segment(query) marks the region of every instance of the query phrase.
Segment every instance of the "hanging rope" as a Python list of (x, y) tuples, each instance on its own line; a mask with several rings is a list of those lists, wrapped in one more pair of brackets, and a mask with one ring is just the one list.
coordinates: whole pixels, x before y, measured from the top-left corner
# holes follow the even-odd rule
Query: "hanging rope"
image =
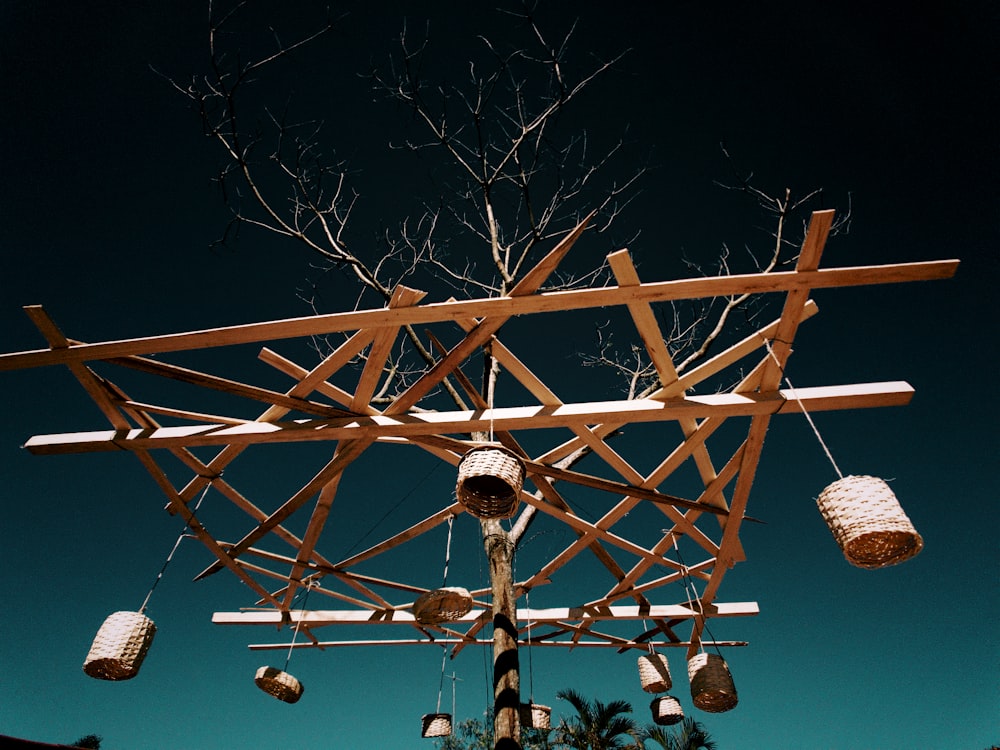
[[(703, 623), (703, 630), (708, 633), (710, 639), (714, 642), (716, 640), (708, 624), (708, 619), (705, 615), (701, 598), (698, 595), (689, 569), (680, 552), (677, 540), (677, 535), (673, 534), (673, 545), (676, 555), (681, 566), (682, 578), (684, 588), (687, 599), (688, 607), (697, 611)], [(704, 653), (703, 639), (699, 638), (699, 651)], [(715, 645), (716, 651), (719, 652), (717, 644)]]
[[(445, 677), (445, 671), (447, 656), (447, 648), (442, 645), (442, 656), (441, 675), (439, 684), (439, 688), (437, 700), (436, 713), (440, 713), (442, 693), (443, 691), (443, 685)], [(454, 680), (453, 682), (453, 706), (454, 704)]]
[(785, 375), (783, 366), (777, 358), (772, 349), (769, 341), (765, 338), (764, 343), (770, 356), (781, 372), (785, 382), (788, 386), (792, 398), (798, 405), (814, 433), (818, 441), (837, 474), (840, 479), (845, 478), (837, 465), (829, 449), (825, 443), (810, 415), (806, 409), (804, 404), (798, 396), (796, 391), (789, 378)]
[(530, 615), (530, 598), (529, 593), (526, 589), (525, 594), (525, 601), (526, 607), (529, 611), (529, 616), (527, 626), (527, 638), (528, 656), (529, 678), (529, 705), (534, 703), (533, 681), (532, 640), (531, 632), (532, 618)]
[[(283, 671), (287, 671), (290, 660), (302, 622), (301, 614), (294, 629), (292, 638), (286, 658)], [(309, 594), (314, 586), (319, 586), (319, 581), (310, 578), (306, 585), (306, 589), (301, 609), (306, 611)]]
[(450, 555), (454, 517), (454, 515), (448, 517), (448, 529), (445, 560), (444, 567), (442, 588), (447, 587), (448, 572), (450, 561)]
[[(187, 526), (185, 526), (178, 537), (166, 558), (150, 589), (145, 598), (142, 605), (138, 611), (141, 615), (145, 612), (151, 597), (154, 591), (158, 585), (178, 548), (182, 540), (186, 537), (191, 536), (187, 532)], [(211, 479), (206, 485), (200, 497), (191, 513), (192, 517), (194, 517), (211, 486)]]

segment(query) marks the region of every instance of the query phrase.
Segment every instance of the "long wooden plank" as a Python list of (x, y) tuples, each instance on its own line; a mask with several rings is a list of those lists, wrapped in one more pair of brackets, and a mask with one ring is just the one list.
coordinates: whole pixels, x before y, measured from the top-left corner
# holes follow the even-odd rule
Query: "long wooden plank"
[(345, 312), (187, 332), (80, 345), (58, 350), (33, 350), (0, 355), (0, 371), (143, 354), (207, 348), (390, 326), (413, 325), (459, 320), (471, 317), (511, 316), (620, 305), (636, 300), (651, 302), (753, 293), (761, 293), (945, 279), (954, 275), (960, 261), (951, 260), (826, 269), (809, 272), (796, 271), (748, 274), (646, 283), (636, 287), (614, 287), (546, 292), (517, 297), (506, 297), (434, 303), (408, 308)]
[(253, 422), (240, 425), (192, 425), (160, 428), (154, 430), (102, 431), (32, 436), (24, 445), (34, 454), (47, 454), (126, 449), (145, 449), (203, 445), (241, 446), (250, 444), (412, 436), (488, 431), (492, 423), (496, 429), (509, 431), (566, 427), (609, 422), (620, 423), (670, 421), (688, 417), (730, 417), (799, 412), (804, 408), (811, 412), (832, 410), (906, 405), (912, 397), (913, 388), (904, 381), (803, 388), (769, 394), (711, 394), (674, 399), (664, 402), (649, 399), (568, 404), (556, 408), (539, 406), (507, 407), (478, 411), (420, 413), (272, 423)]
[[(357, 640), (304, 642), (292, 643), (248, 644), (250, 651), (262, 651), (273, 650), (287, 652), (291, 647), (295, 650), (313, 648), (320, 649), (350, 647), (418, 646), (433, 645), (439, 646), (455, 644), (482, 645), (493, 644), (491, 639), (444, 638), (436, 637), (432, 639), (400, 639), (378, 640), (371, 639)], [(650, 648), (687, 647), (692, 644), (685, 641), (629, 641), (625, 643), (615, 643), (603, 641), (539, 641), (523, 638), (518, 641), (520, 646), (529, 647), (559, 647), (591, 649), (596, 648), (635, 649), (645, 651)], [(744, 647), (750, 644), (746, 641), (717, 640), (700, 642), (707, 648), (715, 648)]]
[[(301, 623), (313, 628), (332, 625), (383, 624), (397, 624), (414, 622), (415, 618), (412, 612), (404, 610), (392, 610), (384, 612), (373, 612), (366, 610), (293, 610), (286, 612), (274, 610), (257, 611), (214, 612), (211, 622), (221, 625), (276, 625)], [(697, 609), (681, 604), (668, 605), (591, 607), (517, 608), (517, 622), (537, 624), (555, 624), (568, 620), (591, 619), (597, 621), (632, 621), (655, 618), (672, 619), (690, 619), (701, 615)], [(757, 602), (714, 603), (705, 613), (712, 617), (731, 617), (754, 616), (760, 613)], [(484, 616), (485, 611), (476, 607), (455, 622), (476, 622)]]

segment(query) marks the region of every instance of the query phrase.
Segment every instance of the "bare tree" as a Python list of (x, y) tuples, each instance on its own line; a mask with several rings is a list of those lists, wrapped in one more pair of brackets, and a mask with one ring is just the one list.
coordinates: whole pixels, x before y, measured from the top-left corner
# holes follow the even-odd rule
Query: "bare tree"
[[(395, 149), (433, 160), (435, 187), (411, 216), (401, 216), (398, 225), (373, 233), (355, 225), (361, 195), (352, 187), (352, 170), (323, 143), (323, 123), (293, 117), (293, 106), (247, 108), (257, 82), (329, 36), (337, 21), (328, 19), (300, 35), (287, 38), (276, 30), (263, 48), (253, 47), (237, 31), (248, 2), (223, 8), (210, 1), (209, 70), (177, 87), (198, 111), (206, 134), (218, 145), (224, 160), (218, 179), (231, 218), (224, 239), (247, 227), (286, 239), (312, 252), (322, 270), (341, 270), (356, 282), (355, 307), (388, 301), (402, 284), (431, 276), (462, 295), (507, 296), (548, 243), (574, 226), (588, 222), (592, 231), (605, 232), (620, 218), (647, 167), (609, 169), (623, 157), (626, 139), (595, 146), (572, 118), (576, 104), (612, 72), (623, 56), (592, 60), (578, 67), (573, 58), (574, 28), (554, 38), (538, 20), (530, 2), (505, 16), (524, 41), (509, 49), (482, 37), (477, 58), (466, 62), (456, 83), (435, 83), (429, 35), (402, 30), (396, 51), (369, 75), (374, 94), (403, 109), (411, 123)], [(516, 600), (510, 561), (535, 512), (529, 505), (506, 532), (496, 520), (481, 523), (493, 586), (496, 748), (519, 748)], [(685, 308), (665, 307), (667, 344), (682, 370), (705, 357), (741, 311), (753, 317), (753, 299), (743, 295)], [(797, 246), (788, 227), (817, 195), (770, 197), (739, 172), (732, 187), (756, 200), (769, 219), (772, 244), (755, 263), (759, 271), (780, 268)], [(390, 357), (372, 403), (387, 402), (436, 361), (435, 344), (407, 325), (405, 346)], [(660, 386), (655, 368), (641, 358), (642, 347), (625, 342), (623, 350), (602, 330), (598, 331), (598, 353), (587, 358), (586, 364), (610, 366), (624, 376), (629, 397), (641, 397)], [(499, 370), (487, 344), (483, 351), (483, 376), (480, 385), (441, 383), (458, 408), (493, 404)], [(554, 282), (563, 288), (592, 283), (606, 271), (600, 263)], [(728, 272), (733, 255), (724, 247), (716, 271)], [(303, 296), (314, 308), (318, 303), (313, 290)], [(449, 251), (461, 239), (461, 254)], [(563, 460), (570, 466), (580, 454)]]

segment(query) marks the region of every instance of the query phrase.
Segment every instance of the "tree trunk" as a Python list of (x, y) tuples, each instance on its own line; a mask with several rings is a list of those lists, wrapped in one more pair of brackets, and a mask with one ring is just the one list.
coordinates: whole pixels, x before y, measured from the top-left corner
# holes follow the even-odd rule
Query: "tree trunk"
[(514, 595), (512, 567), (514, 551), (514, 544), (498, 520), (482, 520), (485, 550), (488, 558), (492, 588), (494, 673), (494, 750), (521, 750), (519, 712), (520, 702), (516, 599)]

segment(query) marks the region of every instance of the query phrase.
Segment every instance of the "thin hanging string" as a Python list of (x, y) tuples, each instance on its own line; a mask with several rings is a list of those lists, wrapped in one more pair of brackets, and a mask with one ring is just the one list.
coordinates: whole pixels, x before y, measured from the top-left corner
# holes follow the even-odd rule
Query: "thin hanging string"
[[(144, 614), (153, 593), (163, 576), (181, 542), (185, 537), (190, 536), (187, 532), (187, 526), (185, 526), (172, 547), (143, 602), (139, 610), (139, 614)], [(207, 493), (211, 486), (211, 480), (206, 485), (200, 497), (191, 513), (192, 517), (196, 514)]]
[(453, 515), (448, 517), (448, 530), (443, 578), (442, 588), (447, 587), (448, 572), (450, 561), (450, 553), (451, 547), (454, 516)]
[[(491, 686), (493, 682), (492, 665), (490, 658), (490, 642), (483, 638), (481, 651), (483, 660), (485, 709), (489, 711), (493, 704), (493, 695), (491, 690)], [(484, 574), (483, 563), (485, 555), (478, 555), (479, 565), (479, 581), (481, 586), (485, 585), (486, 577)], [(490, 592), (490, 603), (492, 606), (492, 588), (488, 586), (486, 590)], [(481, 532), (480, 546), (484, 546), (485, 540)], [(482, 526), (480, 523), (480, 530), (482, 533)]]
[[(692, 579), (690, 575), (690, 571), (680, 552), (676, 533), (673, 537), (673, 546), (678, 559), (681, 565), (685, 591), (689, 608), (696, 609), (701, 617), (703, 624), (703, 630), (708, 633), (710, 640), (717, 641), (708, 624), (708, 619), (705, 615), (703, 605), (701, 599), (698, 595)], [(699, 638), (699, 651), (704, 653), (703, 639)], [(717, 643), (714, 647), (721, 658)]]
[[(445, 676), (445, 671), (447, 655), (447, 650), (445, 646), (442, 646), (442, 659), (441, 674), (437, 701), (437, 705), (435, 713), (440, 713), (441, 701)], [(454, 704), (454, 697), (453, 702)]]
[(530, 598), (529, 591), (525, 590), (525, 599), (526, 607), (529, 611), (527, 630), (528, 663), (529, 671), (529, 705), (533, 703), (533, 675), (532, 646), (532, 638), (531, 634), (532, 618), (530, 612)]
[(817, 439), (839, 478), (843, 479), (843, 475), (836, 463), (829, 449), (825, 443), (810, 415), (806, 409), (804, 404), (799, 398), (795, 389), (790, 380), (784, 372), (784, 369), (774, 353), (768, 340), (764, 338), (764, 343), (770, 356), (781, 371), (785, 382), (788, 386), (792, 399), (797, 402), (802, 412), (813, 431)]
[[(303, 617), (300, 615), (295, 627), (292, 638), (286, 658), (283, 671), (287, 671), (290, 660), (301, 625)], [(306, 610), (309, 594), (314, 586), (318, 586), (319, 582), (314, 579), (310, 579), (307, 584), (305, 594), (303, 598), (302, 610)]]

